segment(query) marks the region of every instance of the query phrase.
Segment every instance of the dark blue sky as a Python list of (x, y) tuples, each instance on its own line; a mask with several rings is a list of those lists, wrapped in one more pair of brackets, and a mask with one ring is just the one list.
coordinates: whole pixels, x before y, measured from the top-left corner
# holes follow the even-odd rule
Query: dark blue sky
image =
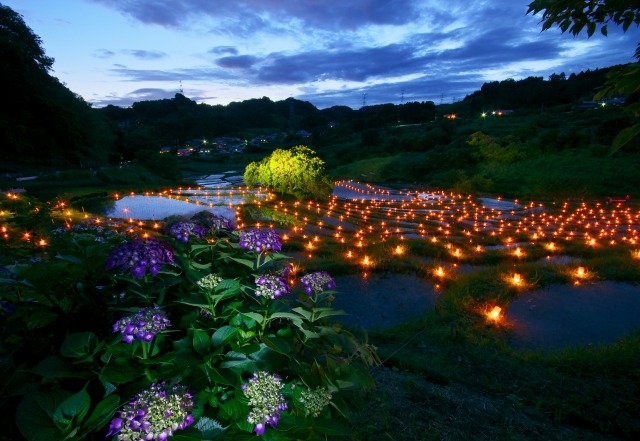
[(366, 105), (415, 101), (452, 102), (480, 88), (484, 82), (535, 76), (547, 78), (551, 73), (572, 73), (630, 62), (639, 38), (638, 28), (632, 28), (625, 34), (619, 29), (610, 29), (609, 36), (577, 37), (552, 29), (541, 32), (540, 17), (526, 15), (529, 0), (435, 0), (134, 0), (0, 0), (23, 16), (27, 25), (41, 38), (46, 53), (55, 59), (53, 75), (96, 107), (112, 104), (126, 107), (137, 101), (170, 98), (180, 91), (198, 103), (221, 104), (266, 96), (275, 101), (293, 97), (310, 102), (320, 108), (343, 104), (357, 109), (366, 101)]

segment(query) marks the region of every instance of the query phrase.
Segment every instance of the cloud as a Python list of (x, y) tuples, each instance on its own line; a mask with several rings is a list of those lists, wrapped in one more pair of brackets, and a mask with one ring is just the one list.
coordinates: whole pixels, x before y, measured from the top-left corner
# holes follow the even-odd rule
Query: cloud
[(104, 59), (112, 57), (116, 54), (112, 51), (107, 49), (99, 49), (95, 51), (94, 50), (94, 55), (96, 58), (100, 58)]
[[(481, 87), (484, 82), (581, 71), (621, 63), (619, 47), (629, 46), (629, 63), (635, 46), (631, 36), (610, 28), (608, 38), (564, 35), (557, 29), (541, 30), (540, 17), (525, 14), (530, 0), (348, 0), (242, 0), (219, 2), (205, 0), (84, 0), (116, 11), (142, 30), (185, 43), (177, 49), (170, 49), (174, 41), (145, 39), (149, 47), (135, 50), (105, 49), (95, 52), (96, 57), (113, 59), (124, 54), (143, 60), (155, 60), (154, 69), (128, 69), (123, 61), (104, 71), (121, 82), (137, 82), (153, 86), (188, 81), (193, 93), (205, 100), (215, 94), (221, 102), (248, 96), (292, 96), (310, 101), (319, 106), (342, 104), (339, 99), (348, 100), (351, 107), (360, 107), (363, 94), (367, 94), (367, 104), (388, 102), (461, 99)], [(172, 59), (181, 60), (179, 65), (170, 65)], [(192, 54), (184, 54), (185, 46)]]
[(223, 68), (237, 69), (235, 68), (243, 69), (247, 69), (249, 68), (258, 61), (258, 58), (251, 56), (245, 55), (240, 56), (230, 56), (221, 58), (216, 61), (216, 64)]
[[(214, 2), (207, 0), (179, 0), (159, 2), (155, 0), (90, 0), (118, 11), (141, 22), (172, 28), (184, 28), (198, 18), (205, 16), (222, 21), (229, 17), (243, 17), (244, 21), (255, 23), (257, 17), (267, 17), (271, 21), (279, 21), (285, 17), (295, 19), (308, 25), (324, 29), (354, 29), (372, 24), (403, 25), (415, 19), (418, 13), (415, 0), (334, 0), (312, 1), (290, 0), (240, 0), (221, 2)], [(264, 23), (263, 18), (257, 21)]]
[(164, 58), (167, 54), (161, 51), (155, 51), (147, 50), (135, 49), (133, 50), (124, 50), (123, 52), (128, 54), (136, 58), (140, 59), (151, 60), (155, 60)]
[(214, 55), (237, 55), (239, 52), (237, 48), (230, 46), (216, 46), (218, 47), (211, 48), (207, 53)]

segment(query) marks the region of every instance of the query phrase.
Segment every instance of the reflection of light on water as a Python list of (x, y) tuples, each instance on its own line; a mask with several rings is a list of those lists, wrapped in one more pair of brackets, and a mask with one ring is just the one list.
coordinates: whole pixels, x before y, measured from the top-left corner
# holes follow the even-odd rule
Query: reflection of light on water
[(209, 206), (199, 205), (186, 201), (157, 196), (125, 196), (115, 201), (113, 205), (103, 215), (114, 218), (129, 218), (145, 220), (154, 220), (163, 219), (172, 215), (191, 215), (204, 210), (210, 211), (214, 214), (231, 219), (235, 219), (235, 209), (227, 206)]

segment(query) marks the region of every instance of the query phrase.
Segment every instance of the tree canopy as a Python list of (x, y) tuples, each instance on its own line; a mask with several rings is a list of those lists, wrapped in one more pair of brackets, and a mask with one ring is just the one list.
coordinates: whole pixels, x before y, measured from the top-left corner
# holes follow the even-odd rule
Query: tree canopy
[(50, 74), (54, 60), (46, 55), (40, 40), (25, 23), (22, 17), (10, 8), (0, 4), (0, 81), (6, 85), (0, 107), (0, 143), (3, 159), (18, 162), (37, 162), (55, 165), (94, 166), (106, 162), (112, 143), (112, 134), (105, 120), (80, 97), (72, 92)]
[(277, 149), (269, 156), (258, 162), (252, 162), (245, 169), (244, 177), (245, 183), (251, 188), (259, 183), (279, 193), (290, 194), (300, 199), (309, 198), (324, 200), (328, 198), (332, 191), (333, 186), (331, 181), (325, 173), (324, 161), (317, 157), (314, 151), (305, 146), (299, 145), (287, 150)]

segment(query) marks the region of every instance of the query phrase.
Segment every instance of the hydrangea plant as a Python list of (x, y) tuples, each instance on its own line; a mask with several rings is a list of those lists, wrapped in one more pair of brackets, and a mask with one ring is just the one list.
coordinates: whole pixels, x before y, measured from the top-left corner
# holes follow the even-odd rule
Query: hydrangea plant
[[(105, 242), (65, 240), (56, 244), (58, 249), (40, 257), (40, 262), (16, 269), (3, 285), (2, 317), (15, 338), (2, 340), (3, 366), (19, 367), (11, 376), (3, 374), (2, 387), (16, 402), (17, 413), (6, 430), (7, 436), (31, 441), (73, 439), (151, 440), (182, 439), (247, 439), (257, 435), (279, 440), (318, 439), (348, 431), (349, 402), (372, 384), (369, 367), (378, 361), (374, 350), (331, 319), (342, 312), (327, 305), (336, 283), (328, 273), (316, 272), (297, 279), (283, 253), (280, 236), (275, 229), (253, 229), (233, 232), (227, 227), (232, 223), (203, 216), (188, 221), (180, 220), (155, 237), (115, 235)], [(68, 229), (67, 235), (88, 233), (84, 230)], [(208, 228), (205, 236), (197, 225)]]

